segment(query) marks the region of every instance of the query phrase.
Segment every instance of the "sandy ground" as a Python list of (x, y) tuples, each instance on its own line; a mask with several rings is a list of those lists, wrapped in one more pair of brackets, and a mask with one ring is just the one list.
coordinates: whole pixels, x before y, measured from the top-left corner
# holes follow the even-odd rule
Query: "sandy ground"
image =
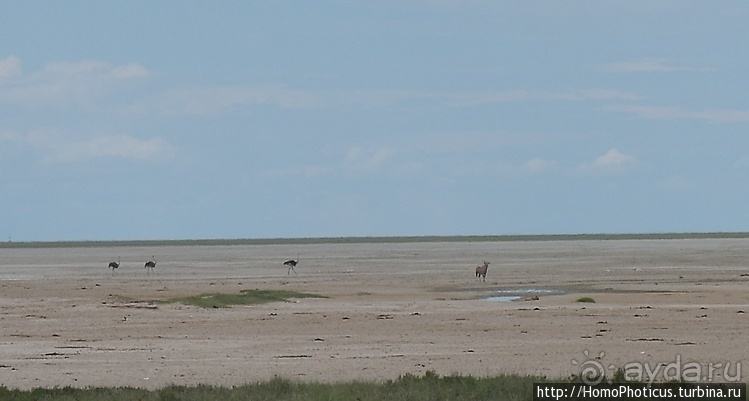
[[(14, 249), (0, 249), (0, 384), (12, 388), (71, 386), (128, 386), (156, 388), (171, 384), (190, 385), (200, 384), (235, 385), (281, 376), (298, 380), (340, 381), (396, 379), (398, 375), (423, 373), (488, 375), (515, 373), (565, 377), (593, 367), (607, 371), (627, 365), (632, 372), (670, 368), (667, 374), (696, 373), (702, 381), (747, 380), (749, 352), (749, 239), (712, 239), (708, 240), (643, 240), (415, 243)], [(205, 309), (177, 304), (150, 304), (152, 300), (209, 292), (233, 292), (253, 288), (294, 290), (322, 294), (329, 298), (220, 309)], [(486, 282), (476, 282), (473, 269), (484, 260), (491, 263)], [(282, 261), (302, 255), (296, 274), (288, 275)], [(142, 265), (154, 254), (159, 264), (149, 276)], [(106, 263), (121, 256), (123, 265), (114, 276)], [(485, 300), (492, 296), (521, 298), (513, 302)], [(597, 303), (575, 303), (580, 296), (591, 296)]]

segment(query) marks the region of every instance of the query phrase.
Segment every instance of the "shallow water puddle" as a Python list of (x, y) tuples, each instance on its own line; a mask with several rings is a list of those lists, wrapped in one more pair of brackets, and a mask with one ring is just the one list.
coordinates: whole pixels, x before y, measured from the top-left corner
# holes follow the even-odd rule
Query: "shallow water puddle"
[(487, 301), (502, 302), (509, 302), (517, 300), (521, 298), (520, 296), (514, 296), (511, 295), (507, 296), (493, 296), (485, 298), (483, 299)]
[(551, 295), (561, 294), (560, 291), (548, 289), (530, 288), (518, 288), (520, 289), (499, 290), (492, 293), (493, 295), (483, 298), (483, 300), (497, 302), (511, 302), (532, 296)]

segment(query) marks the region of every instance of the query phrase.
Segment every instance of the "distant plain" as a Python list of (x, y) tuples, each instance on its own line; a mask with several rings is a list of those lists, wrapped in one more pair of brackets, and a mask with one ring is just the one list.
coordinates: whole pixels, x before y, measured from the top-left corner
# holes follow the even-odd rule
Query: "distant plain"
[[(579, 373), (583, 363), (595, 359), (607, 370), (634, 362), (667, 364), (679, 360), (709, 365), (736, 366), (749, 360), (745, 342), (749, 329), (749, 238), (738, 234), (704, 235), (498, 237), (458, 237), (335, 239), (55, 243), (5, 243), (0, 246), (0, 384), (13, 388), (69, 386), (125, 386), (158, 388), (171, 384), (235, 385), (279, 377), (308, 381), (381, 380), (434, 371), (441, 375), (466, 374), (481, 376), (511, 373), (566, 377)], [(236, 293), (249, 289), (298, 291), (327, 297), (216, 309), (156, 301), (205, 293)], [(485, 283), (476, 281), (473, 269), (484, 261), (491, 262)], [(712, 370), (710, 380), (729, 380), (722, 368)], [(300, 263), (290, 275), (283, 261), (298, 257)], [(159, 263), (149, 275), (142, 265), (153, 256)], [(106, 264), (119, 258), (122, 266), (113, 273)], [(514, 302), (491, 301), (486, 298), (513, 296)], [(585, 296), (596, 302), (575, 302)]]

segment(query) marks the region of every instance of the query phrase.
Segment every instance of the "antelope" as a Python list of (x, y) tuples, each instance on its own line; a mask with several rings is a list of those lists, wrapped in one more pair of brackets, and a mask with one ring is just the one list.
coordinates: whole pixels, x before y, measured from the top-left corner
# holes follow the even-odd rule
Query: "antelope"
[(485, 282), (487, 270), (488, 270), (489, 263), (485, 261), (484, 261), (482, 266), (480, 266), (476, 267), (475, 272), (477, 279), (482, 278), (483, 278), (484, 283)]

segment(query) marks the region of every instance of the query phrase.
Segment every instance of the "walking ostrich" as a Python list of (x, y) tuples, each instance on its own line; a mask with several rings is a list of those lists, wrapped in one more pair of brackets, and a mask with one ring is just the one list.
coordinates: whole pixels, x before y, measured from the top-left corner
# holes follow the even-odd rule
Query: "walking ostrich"
[(147, 274), (151, 274), (149, 273), (156, 267), (156, 263), (155, 256), (154, 257), (153, 255), (151, 260), (146, 262), (144, 266), (145, 269), (147, 269)]
[(289, 268), (287, 272), (287, 276), (292, 271), (294, 271), (296, 275), (297, 273), (294, 268), (298, 264), (299, 260), (299, 253), (297, 256), (297, 260), (293, 260), (293, 259), (285, 261), (283, 264)]
[(119, 268), (120, 264), (120, 257), (118, 257), (118, 261), (116, 262), (113, 261), (109, 263), (108, 267), (112, 269), (112, 273), (113, 275), (115, 274), (115, 270)]
[(488, 270), (489, 263), (484, 261), (482, 266), (480, 266), (476, 267), (475, 272), (477, 279), (479, 278), (483, 278), (484, 283), (485, 282), (487, 270)]

